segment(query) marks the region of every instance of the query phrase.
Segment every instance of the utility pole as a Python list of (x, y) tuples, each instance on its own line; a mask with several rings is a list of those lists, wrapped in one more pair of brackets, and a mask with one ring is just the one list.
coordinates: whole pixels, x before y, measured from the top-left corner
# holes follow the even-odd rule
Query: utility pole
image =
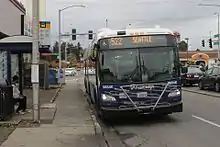
[(189, 44), (189, 38), (185, 38), (187, 45), (187, 64), (188, 62), (188, 56)]
[(33, 121), (37, 123), (41, 122), (40, 121), (40, 117), (39, 102), (39, 0), (33, 0), (32, 10), (33, 12), (33, 31), (32, 54), (32, 71), (31, 75), (33, 88)]
[(220, 38), (219, 34), (220, 30), (219, 25), (219, 13), (215, 13), (213, 14), (217, 16), (217, 27), (218, 31), (217, 36), (218, 34), (217, 38), (218, 38), (217, 44), (218, 42), (218, 61), (220, 57), (220, 46), (219, 42), (220, 44), (219, 40)]
[(61, 64), (62, 60), (61, 53), (61, 10), (59, 9), (58, 11), (59, 15), (58, 19), (59, 25), (59, 36), (58, 34), (59, 38), (58, 36), (58, 42), (59, 50), (58, 51), (59, 63), (58, 78), (58, 82), (61, 83), (61, 78), (60, 80), (62, 67)]
[(65, 47), (65, 61), (67, 61), (67, 52), (68, 46), (68, 42), (66, 40)]
[(217, 19), (218, 23), (217, 21), (218, 28), (217, 26), (218, 30), (218, 59), (219, 61), (220, 53), (220, 44), (219, 39), (220, 41), (220, 37), (219, 34), (220, 36), (219, 31), (220, 31), (219, 24), (219, 13), (217, 13), (218, 21)]

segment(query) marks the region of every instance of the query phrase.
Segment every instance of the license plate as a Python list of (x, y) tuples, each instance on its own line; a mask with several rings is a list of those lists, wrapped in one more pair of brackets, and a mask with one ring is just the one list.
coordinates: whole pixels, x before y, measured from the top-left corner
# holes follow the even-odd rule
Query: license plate
[(140, 98), (147, 97), (147, 92), (139, 92), (141, 93), (137, 93), (137, 97)]
[(199, 75), (195, 75), (194, 77), (199, 77)]

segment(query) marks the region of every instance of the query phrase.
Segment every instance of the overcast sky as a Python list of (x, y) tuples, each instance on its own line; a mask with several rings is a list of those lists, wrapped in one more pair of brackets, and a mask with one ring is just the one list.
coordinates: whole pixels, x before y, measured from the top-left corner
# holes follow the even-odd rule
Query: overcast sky
[[(109, 23), (108, 24), (109, 28), (116, 29), (123, 29), (126, 25), (131, 24), (135, 27), (153, 27), (156, 25), (178, 31), (181, 33), (181, 38), (183, 39), (186, 37), (191, 38), (189, 43), (193, 49), (197, 48), (201, 48), (201, 40), (209, 38), (210, 30), (213, 34), (217, 33), (217, 17), (212, 13), (219, 12), (220, 14), (220, 7), (202, 7), (198, 6), (199, 3), (203, 3), (220, 4), (220, 0), (47, 0), (47, 4), (46, 19), (51, 21), (52, 25), (52, 31), (53, 41), (57, 39), (55, 36), (57, 36), (58, 28), (57, 26), (58, 22), (58, 9), (73, 4), (82, 4), (86, 5), (86, 8), (75, 8), (67, 10), (62, 12), (62, 32), (70, 32), (72, 28), (76, 28), (78, 33), (83, 33), (89, 30), (96, 30), (104, 27), (105, 19), (107, 18)], [(83, 43), (86, 48), (88, 45), (88, 36), (82, 37), (77, 37), (79, 41)]]

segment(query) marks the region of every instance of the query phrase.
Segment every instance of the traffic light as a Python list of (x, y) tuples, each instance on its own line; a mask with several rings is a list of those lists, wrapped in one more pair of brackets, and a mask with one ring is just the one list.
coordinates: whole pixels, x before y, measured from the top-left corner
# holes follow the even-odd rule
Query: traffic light
[(205, 40), (202, 40), (202, 47), (205, 47)]
[(212, 39), (210, 37), (209, 42), (209, 47), (212, 48)]
[(92, 40), (93, 38), (93, 31), (91, 30), (88, 31), (89, 35), (89, 40)]
[(76, 34), (75, 36), (76, 32), (76, 29), (72, 29), (72, 40), (76, 40)]

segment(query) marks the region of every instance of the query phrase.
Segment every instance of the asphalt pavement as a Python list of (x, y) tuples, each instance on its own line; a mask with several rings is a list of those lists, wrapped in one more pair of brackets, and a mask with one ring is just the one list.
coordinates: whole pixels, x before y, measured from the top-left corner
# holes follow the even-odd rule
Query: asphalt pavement
[(220, 119), (217, 112), (220, 112), (220, 99), (214, 97), (201, 94), (184, 91), (183, 90), (184, 112), (176, 114), (172, 114), (166, 117), (149, 117), (141, 118), (134, 120), (128, 120), (118, 123), (113, 124), (114, 129), (117, 131), (123, 142), (129, 146), (134, 147), (191, 147), (189, 146), (198, 147), (219, 147), (220, 125)]
[[(172, 114), (168, 116), (164, 117), (156, 117), (148, 116), (136, 118), (128, 118), (121, 120), (115, 120), (109, 124), (105, 124), (108, 126), (110, 125), (114, 131), (118, 134), (118, 136), (126, 146), (133, 147), (219, 147), (220, 125), (220, 118), (218, 113), (220, 112), (220, 93), (213, 92), (209, 91), (202, 91), (198, 92), (199, 89), (196, 87), (191, 88), (189, 87), (185, 87), (183, 93), (184, 111), (181, 113)], [(82, 78), (79, 78), (82, 83)], [(210, 95), (203, 95), (208, 93)], [(196, 93), (193, 92), (196, 91)]]

